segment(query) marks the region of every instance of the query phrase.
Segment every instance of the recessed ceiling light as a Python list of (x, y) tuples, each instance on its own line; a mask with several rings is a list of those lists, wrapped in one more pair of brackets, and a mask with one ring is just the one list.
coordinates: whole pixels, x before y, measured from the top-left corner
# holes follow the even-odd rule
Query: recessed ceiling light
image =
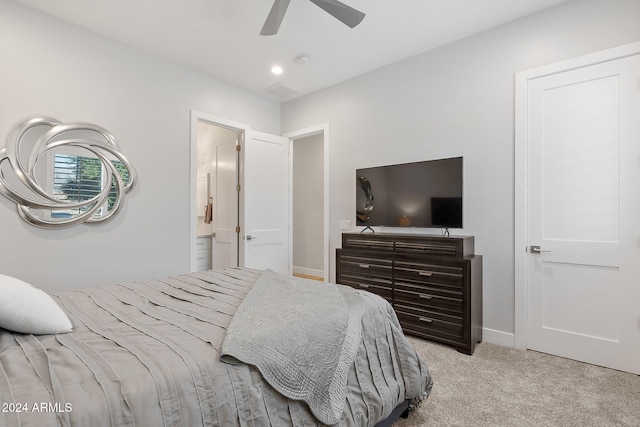
[(277, 65), (276, 65), (271, 68), (271, 72), (274, 74), (279, 75), (283, 73), (283, 69), (281, 66)]

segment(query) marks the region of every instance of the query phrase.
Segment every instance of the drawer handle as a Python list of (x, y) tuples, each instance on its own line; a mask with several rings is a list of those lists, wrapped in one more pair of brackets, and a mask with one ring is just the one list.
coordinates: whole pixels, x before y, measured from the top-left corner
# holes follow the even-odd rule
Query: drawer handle
[(434, 274), (432, 272), (428, 271), (419, 271), (419, 275), (422, 276), (430, 277)]
[(432, 295), (426, 294), (419, 294), (419, 297), (423, 299), (427, 299), (430, 300), (434, 297)]
[(429, 318), (423, 317), (419, 317), (419, 320), (423, 322), (430, 323), (434, 320)]
[(363, 269), (369, 269), (370, 267), (370, 265), (368, 264), (359, 264), (359, 267)]
[(367, 284), (360, 284), (359, 286), (362, 288), (368, 288), (371, 286)]

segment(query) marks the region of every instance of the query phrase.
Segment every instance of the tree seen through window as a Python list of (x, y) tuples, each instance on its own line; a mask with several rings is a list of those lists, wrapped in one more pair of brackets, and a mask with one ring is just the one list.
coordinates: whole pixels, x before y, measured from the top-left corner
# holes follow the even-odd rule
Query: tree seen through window
[[(108, 185), (105, 180), (110, 180), (111, 176), (109, 172), (104, 170), (102, 163), (98, 158), (84, 156), (61, 154), (54, 154), (54, 196), (60, 200), (79, 201), (88, 200), (100, 194), (104, 185)], [(129, 179), (128, 170), (120, 161), (114, 160), (112, 162), (126, 185)], [(62, 217), (79, 213), (89, 207), (53, 212), (54, 216)], [(107, 203), (107, 209), (111, 209), (115, 203), (117, 192), (113, 181)]]

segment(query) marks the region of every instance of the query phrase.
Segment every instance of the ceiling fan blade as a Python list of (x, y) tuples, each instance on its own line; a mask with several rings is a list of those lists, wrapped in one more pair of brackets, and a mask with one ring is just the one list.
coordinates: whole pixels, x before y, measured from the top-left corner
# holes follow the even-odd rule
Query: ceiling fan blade
[(340, 21), (351, 28), (353, 28), (359, 24), (364, 18), (365, 14), (337, 0), (309, 0)]
[(291, 0), (275, 0), (267, 18), (261, 31), (259, 35), (274, 35), (277, 33), (285, 14)]

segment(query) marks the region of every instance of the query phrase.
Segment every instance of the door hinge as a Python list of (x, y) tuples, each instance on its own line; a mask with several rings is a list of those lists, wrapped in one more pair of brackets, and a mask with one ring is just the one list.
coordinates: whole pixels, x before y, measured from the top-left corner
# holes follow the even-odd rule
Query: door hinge
[(241, 191), (241, 184), (237, 184), (236, 187), (236, 191), (239, 192)]
[(240, 226), (236, 226), (235, 231), (237, 232), (235, 233), (240, 233), (241, 229)]
[(242, 145), (238, 144), (236, 146), (236, 151), (240, 152), (241, 150), (241, 146)]

